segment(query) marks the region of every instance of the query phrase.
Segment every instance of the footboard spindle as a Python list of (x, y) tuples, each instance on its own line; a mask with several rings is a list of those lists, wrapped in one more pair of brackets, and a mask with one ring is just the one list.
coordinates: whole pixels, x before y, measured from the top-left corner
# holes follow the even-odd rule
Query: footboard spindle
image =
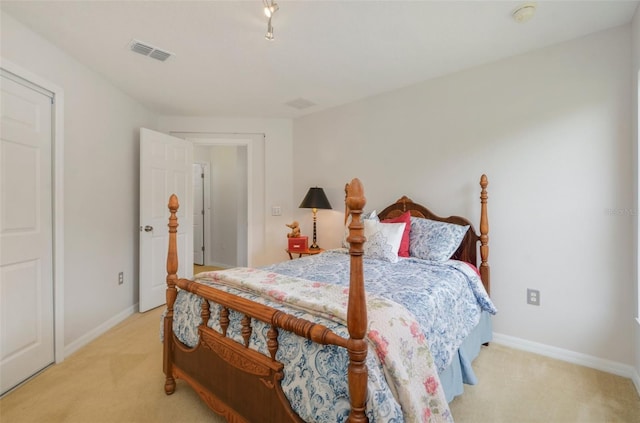
[(170, 396), (175, 390), (176, 384), (173, 376), (172, 359), (172, 337), (173, 331), (172, 327), (173, 321), (174, 311), (173, 307), (177, 296), (176, 282), (178, 278), (177, 273), (178, 268), (176, 235), (178, 226), (177, 218), (176, 214), (179, 207), (177, 196), (174, 194), (170, 197), (168, 207), (170, 211), (169, 225), (169, 244), (166, 269), (167, 273), (166, 281), (167, 285), (166, 297), (167, 311), (164, 319), (163, 370), (166, 376), (165, 385), (165, 393)]
[(356, 178), (345, 186), (346, 200), (346, 207), (351, 211), (352, 219), (349, 226), (350, 234), (347, 240), (350, 245), (350, 285), (347, 316), (347, 326), (350, 336), (348, 343), (348, 350), (350, 358), (350, 363), (348, 369), (348, 378), (351, 406), (351, 410), (348, 421), (353, 423), (368, 422), (365, 412), (365, 404), (367, 393), (368, 370), (366, 365), (367, 345), (364, 339), (367, 327), (367, 315), (364, 285), (363, 261), (364, 225), (361, 216), (366, 200), (361, 182)]
[(483, 283), (488, 294), (490, 294), (490, 268), (488, 263), (489, 249), (488, 243), (489, 239), (488, 235), (489, 229), (487, 206), (488, 195), (486, 189), (488, 185), (488, 180), (487, 175), (483, 174), (480, 181), (481, 189), (481, 201), (480, 240), (481, 244), (480, 249), (481, 259), (480, 272)]

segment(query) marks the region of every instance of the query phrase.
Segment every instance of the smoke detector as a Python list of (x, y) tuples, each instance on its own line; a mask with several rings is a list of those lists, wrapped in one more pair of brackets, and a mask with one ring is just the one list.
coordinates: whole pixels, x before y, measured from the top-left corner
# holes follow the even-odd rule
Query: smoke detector
[(164, 50), (155, 47), (147, 43), (134, 39), (129, 43), (129, 47), (131, 51), (153, 58), (160, 61), (165, 61), (174, 54)]
[(523, 23), (528, 21), (533, 18), (535, 14), (537, 6), (535, 2), (529, 2), (531, 3), (526, 3), (520, 6), (512, 12), (512, 16), (515, 21), (519, 23)]

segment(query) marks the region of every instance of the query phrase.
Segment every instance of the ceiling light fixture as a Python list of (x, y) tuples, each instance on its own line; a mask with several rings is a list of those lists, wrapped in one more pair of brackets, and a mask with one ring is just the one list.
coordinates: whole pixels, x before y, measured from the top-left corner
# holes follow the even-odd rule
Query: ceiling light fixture
[(265, 4), (264, 11), (266, 17), (271, 18), (275, 12), (279, 10), (279, 8), (278, 4), (273, 1), (265, 0), (263, 0), (264, 4)]
[(535, 14), (537, 6), (535, 2), (530, 2), (522, 5), (512, 12), (512, 16), (515, 21), (519, 23), (524, 23), (530, 20)]
[(273, 16), (279, 9), (279, 7), (275, 0), (263, 0), (265, 17), (266, 15), (268, 18), (267, 32), (265, 35), (265, 39), (270, 40), (274, 40), (274, 33), (272, 24), (272, 20)]

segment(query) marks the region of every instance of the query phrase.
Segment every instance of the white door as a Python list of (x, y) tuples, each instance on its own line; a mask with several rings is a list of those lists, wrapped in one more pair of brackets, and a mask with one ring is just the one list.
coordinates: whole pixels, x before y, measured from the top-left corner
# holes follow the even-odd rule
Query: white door
[(176, 193), (179, 201), (178, 221), (179, 225), (177, 235), (179, 259), (178, 275), (182, 278), (189, 278), (193, 276), (192, 221), (192, 182), (193, 144), (187, 141), (144, 128), (140, 129), (140, 216), (139, 311), (143, 312), (166, 303), (166, 262), (168, 247), (168, 222), (169, 212), (167, 206), (170, 195)]
[(52, 257), (52, 185), (51, 172), (52, 132), (52, 96), (36, 87), (28, 87), (28, 83), (13, 79), (3, 73), (1, 78), (0, 111), (1, 120), (0, 143), (0, 394), (5, 392), (54, 362), (53, 274)]
[(205, 216), (204, 203), (204, 167), (200, 164), (193, 164), (193, 199), (194, 203), (193, 212), (193, 234), (194, 264), (203, 265), (205, 264), (204, 255), (204, 233), (205, 227), (204, 220)]

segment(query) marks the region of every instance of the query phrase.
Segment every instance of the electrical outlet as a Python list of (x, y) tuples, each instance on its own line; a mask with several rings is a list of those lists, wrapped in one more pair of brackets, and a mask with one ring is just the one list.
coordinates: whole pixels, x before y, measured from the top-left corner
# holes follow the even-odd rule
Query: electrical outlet
[(540, 291), (538, 290), (531, 289), (527, 289), (527, 304), (539, 306), (540, 304)]
[(118, 285), (122, 285), (124, 282), (124, 274), (123, 272), (119, 272), (118, 277)]

